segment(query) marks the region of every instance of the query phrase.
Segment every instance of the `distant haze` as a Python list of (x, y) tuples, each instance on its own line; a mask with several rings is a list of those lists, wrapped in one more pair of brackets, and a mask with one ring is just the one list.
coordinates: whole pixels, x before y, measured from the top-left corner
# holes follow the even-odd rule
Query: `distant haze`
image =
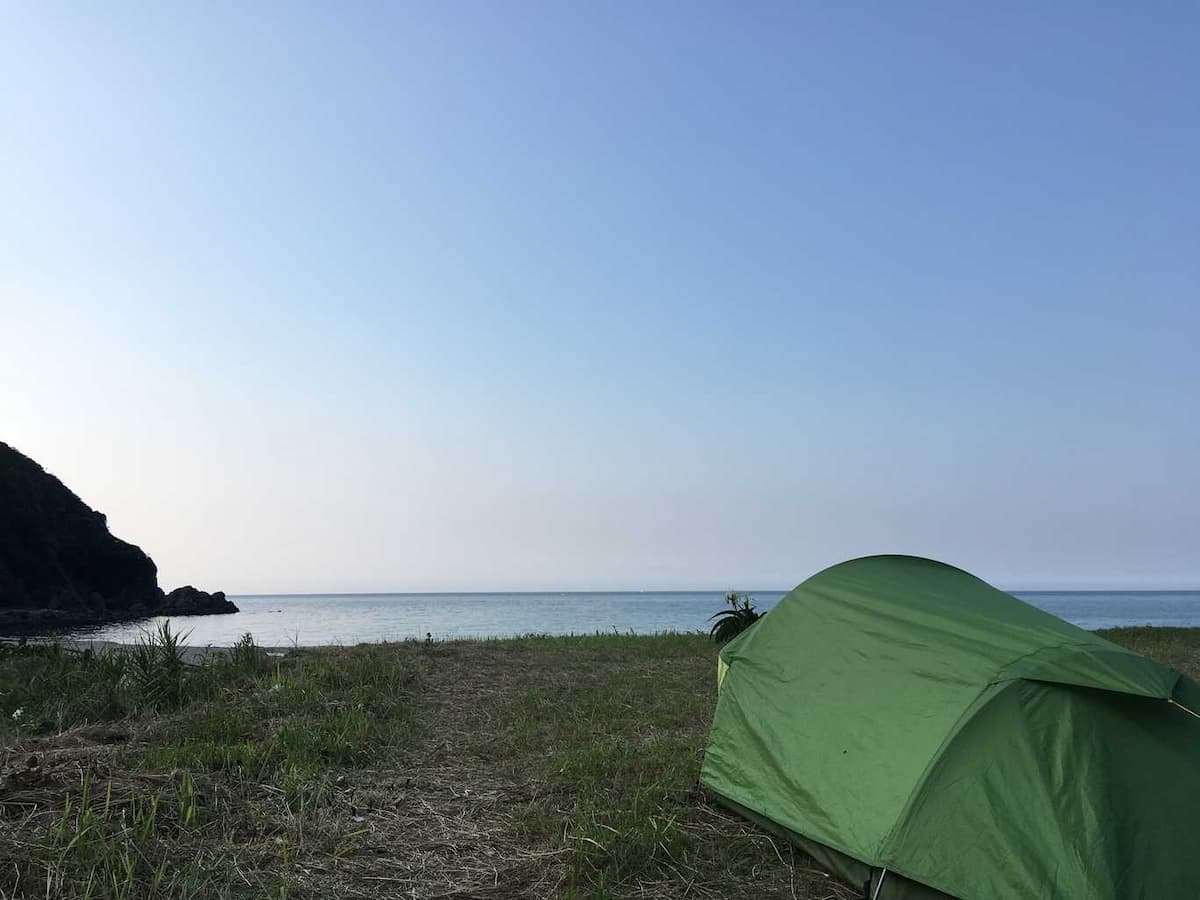
[(1200, 586), (1200, 121), (1197, 5), (983, 4), (429, 4), (7, 4), (0, 13), (0, 437), (45, 465), (158, 562), (162, 584), (253, 592), (789, 587), (828, 563), (879, 551), (937, 556), (1011, 588)]

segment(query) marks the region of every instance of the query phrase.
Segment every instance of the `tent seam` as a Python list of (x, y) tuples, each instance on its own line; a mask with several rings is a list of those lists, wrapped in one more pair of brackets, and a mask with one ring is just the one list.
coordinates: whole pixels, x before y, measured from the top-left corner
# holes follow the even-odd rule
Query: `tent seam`
[(1081, 687), (1089, 687), (1137, 696), (1152, 696), (1132, 691), (1123, 691), (1117, 688), (1106, 687), (1096, 684), (1089, 685), (1072, 682), (1065, 682), (1050, 678), (1038, 678), (1027, 675), (1014, 675), (1003, 678), (1004, 673), (1024, 660), (1049, 650), (1056, 651), (1075, 648), (1107, 653), (1117, 653), (1154, 662), (1173, 676), (1167, 699), (1172, 696), (1182, 676), (1180, 672), (1174, 668), (1134, 653), (1119, 645), (1113, 644), (1109, 647), (1096, 648), (1091, 642), (1081, 641), (1067, 641), (1063, 643), (1043, 646), (1011, 659), (994, 672), (988, 686), (1016, 680), (1036, 681), (1057, 684), (1074, 684)]
[[(1088, 648), (1094, 647), (1090, 642), (1078, 641), (1065, 641), (1058, 644), (1045, 645), (1013, 658), (1002, 665), (993, 673), (993, 677), (989, 684), (996, 684), (1014, 678), (1001, 678), (1002, 673), (1024, 660), (1049, 650), (1055, 651), (1073, 647)], [(1024, 676), (1013, 676), (1017, 678)]]
[[(945, 738), (932, 755), (911, 791), (895, 821), (878, 847), (875, 854), (881, 865), (886, 865), (894, 872), (921, 883), (928, 884), (923, 878), (911, 874), (902, 866), (898, 866), (888, 852), (895, 834), (907, 818), (913, 805), (926, 784), (934, 768), (957, 738), (966, 722), (989, 705), (1015, 682), (1024, 679), (1003, 679), (987, 683), (965, 707)], [(990, 690), (1003, 684), (982, 705), (980, 701)]]

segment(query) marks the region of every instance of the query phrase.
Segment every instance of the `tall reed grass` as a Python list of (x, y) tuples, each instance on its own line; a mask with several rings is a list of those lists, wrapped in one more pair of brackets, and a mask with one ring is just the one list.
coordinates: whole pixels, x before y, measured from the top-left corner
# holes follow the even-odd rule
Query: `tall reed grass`
[(136, 644), (99, 650), (70, 648), (58, 643), (46, 644), (0, 645), (0, 732), (38, 734), (58, 732), (77, 724), (111, 721), (134, 712), (168, 712), (216, 695), (221, 689), (258, 674), (261, 655), (249, 634), (228, 651), (204, 652), (190, 659), (184, 645), (187, 635), (173, 631), (166, 622), (155, 631), (146, 633)]

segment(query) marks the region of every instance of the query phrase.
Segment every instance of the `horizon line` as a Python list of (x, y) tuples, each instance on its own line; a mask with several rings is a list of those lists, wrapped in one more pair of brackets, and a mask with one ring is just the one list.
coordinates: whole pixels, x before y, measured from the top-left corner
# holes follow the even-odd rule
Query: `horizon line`
[[(554, 596), (573, 595), (638, 594), (712, 594), (745, 593), (788, 594), (793, 588), (751, 588), (727, 589), (705, 588), (623, 589), (549, 589), (527, 590), (500, 589), (482, 590), (416, 590), (312, 591), (224, 592), (228, 598), (306, 597), (375, 597), (398, 596), (468, 596), (535, 595)], [(995, 585), (1000, 590), (1011, 593), (1040, 594), (1068, 593), (1200, 593), (1200, 586), (1181, 587), (1121, 586), (1091, 587), (1031, 587)]]

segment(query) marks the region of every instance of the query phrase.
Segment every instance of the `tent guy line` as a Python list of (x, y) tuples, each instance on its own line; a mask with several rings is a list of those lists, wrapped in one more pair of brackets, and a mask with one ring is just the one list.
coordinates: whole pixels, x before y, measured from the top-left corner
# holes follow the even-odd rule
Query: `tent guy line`
[(1200, 715), (1191, 709), (1178, 702), (1172, 698), (1168, 698), (1168, 703), (1177, 707), (1195, 718), (1200, 719)]

